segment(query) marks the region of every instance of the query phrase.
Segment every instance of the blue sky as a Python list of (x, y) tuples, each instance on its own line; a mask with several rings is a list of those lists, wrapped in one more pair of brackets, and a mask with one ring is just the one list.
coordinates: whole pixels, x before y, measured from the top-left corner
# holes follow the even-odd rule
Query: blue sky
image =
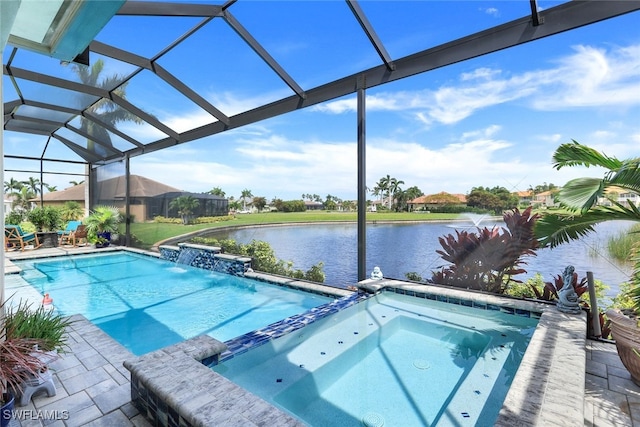
[[(561, 185), (575, 176), (602, 175), (600, 170), (579, 168), (557, 171), (551, 167), (551, 155), (558, 145), (573, 139), (620, 158), (637, 157), (640, 135), (640, 14), (635, 13), (367, 90), (367, 185), (372, 187), (387, 174), (405, 182), (402, 188), (417, 186), (426, 194), (441, 192), (466, 193), (474, 186), (502, 186), (517, 192), (546, 182)], [(130, 171), (187, 191), (202, 192), (217, 186), (236, 199), (244, 188), (267, 198), (295, 199), (306, 193), (356, 199), (356, 99), (353, 95), (193, 142), (133, 158)], [(304, 89), (380, 63), (342, 1), (284, 2), (238, 2), (230, 11)], [(289, 95), (289, 89), (260, 63), (225, 25), (217, 24), (204, 36), (206, 49), (195, 43), (165, 57), (163, 66), (198, 89), (199, 93), (228, 115), (248, 110), (264, 100), (274, 100)], [(362, 1), (361, 6), (394, 59), (528, 14), (528, 2), (503, 1), (485, 2), (390, 2)], [(176, 95), (143, 73), (128, 85), (128, 99), (147, 104), (145, 109), (179, 132), (212, 119), (178, 99), (168, 107), (165, 100)], [(160, 26), (155, 20), (130, 28), (126, 17), (117, 17), (97, 38), (116, 46), (127, 37), (136, 36), (148, 43), (135, 53), (151, 56), (195, 22), (171, 20)], [(158, 138), (157, 130), (128, 124), (120, 126), (144, 141)], [(75, 177), (49, 175), (45, 181), (62, 189)], [(5, 133), (6, 153), (27, 136)], [(316, 30), (302, 16), (310, 13), (324, 25)], [(126, 65), (108, 63), (109, 72), (126, 73)], [(551, 7), (559, 2), (541, 2), (542, 7)]]

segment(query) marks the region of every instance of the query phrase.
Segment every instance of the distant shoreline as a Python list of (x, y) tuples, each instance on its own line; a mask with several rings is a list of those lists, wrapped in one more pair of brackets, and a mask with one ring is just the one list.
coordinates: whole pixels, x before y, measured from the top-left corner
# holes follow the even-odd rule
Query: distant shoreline
[[(194, 237), (200, 237), (206, 234), (211, 234), (217, 232), (225, 232), (233, 230), (237, 230), (254, 228), (304, 226), (320, 224), (356, 224), (358, 220), (318, 220), (316, 221), (306, 221), (302, 222), (298, 221), (286, 222), (271, 222), (247, 224), (238, 224), (218, 226), (206, 228), (165, 239), (153, 245), (152, 250), (158, 251), (159, 246), (176, 244)], [(432, 223), (470, 222), (468, 219), (456, 218), (447, 219), (439, 218), (433, 219), (422, 219), (408, 220), (396, 219), (383, 219), (377, 220), (367, 219), (366, 224), (409, 224)], [(482, 222), (490, 221), (493, 222), (502, 221), (502, 216), (491, 216), (483, 219)], [(475, 226), (482, 226), (480, 223)]]

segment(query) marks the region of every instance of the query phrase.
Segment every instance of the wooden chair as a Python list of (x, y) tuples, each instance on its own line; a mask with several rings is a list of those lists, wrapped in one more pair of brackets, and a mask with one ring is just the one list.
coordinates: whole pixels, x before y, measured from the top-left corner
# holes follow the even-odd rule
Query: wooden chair
[(72, 232), (76, 231), (77, 227), (83, 223), (80, 221), (69, 221), (66, 226), (64, 230), (60, 230), (56, 233), (58, 233), (58, 239), (59, 245), (63, 245), (63, 239), (68, 241), (68, 238)]
[(63, 234), (60, 238), (60, 245), (66, 244), (70, 244), (75, 247), (81, 239), (87, 240), (87, 231), (85, 225), (79, 224), (75, 230), (67, 234)]
[(29, 245), (32, 245), (34, 249), (35, 249), (41, 246), (36, 233), (24, 233), (20, 226), (16, 225), (5, 225), (5, 251), (11, 248), (16, 248), (19, 246), (21, 251), (24, 251), (25, 247)]

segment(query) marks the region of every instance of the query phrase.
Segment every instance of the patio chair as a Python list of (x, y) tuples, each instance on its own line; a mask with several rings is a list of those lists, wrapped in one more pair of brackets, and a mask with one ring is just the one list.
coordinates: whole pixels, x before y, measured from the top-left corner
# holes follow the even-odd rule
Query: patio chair
[(83, 239), (87, 242), (87, 233), (86, 226), (82, 224), (79, 224), (76, 229), (67, 235), (62, 235), (60, 241), (60, 245), (66, 244), (70, 244), (75, 247), (77, 246), (79, 241)]
[(62, 246), (64, 242), (68, 242), (70, 240), (69, 238), (72, 232), (75, 232), (78, 226), (82, 224), (82, 222), (80, 221), (69, 221), (66, 226), (64, 230), (60, 230), (56, 233), (58, 233), (58, 237), (59, 245)]
[(11, 248), (16, 248), (19, 246), (21, 251), (24, 251), (25, 247), (32, 244), (34, 250), (42, 245), (41, 244), (36, 233), (24, 233), (20, 226), (16, 225), (5, 225), (5, 251)]

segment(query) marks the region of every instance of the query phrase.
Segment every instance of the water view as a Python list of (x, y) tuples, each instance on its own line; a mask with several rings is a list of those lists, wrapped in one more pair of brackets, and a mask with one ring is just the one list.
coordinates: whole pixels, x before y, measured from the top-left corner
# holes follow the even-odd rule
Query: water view
[[(326, 224), (314, 224), (259, 227), (221, 231), (211, 233), (208, 237), (233, 239), (240, 243), (248, 243), (255, 239), (268, 242), (280, 259), (293, 261), (294, 267), (305, 270), (320, 261), (324, 262), (325, 284), (344, 287), (357, 281), (357, 224)], [(451, 223), (367, 224), (367, 254), (366, 258), (367, 272), (371, 272), (375, 266), (379, 266), (385, 277), (404, 279), (407, 272), (415, 272), (426, 279), (431, 277), (431, 273), (447, 263), (435, 252), (441, 248), (438, 237), (453, 233), (456, 229), (472, 231), (476, 229), (473, 220)], [(611, 222), (598, 225), (595, 233), (581, 240), (562, 245), (553, 249), (539, 249), (536, 257), (526, 257), (526, 273), (517, 277), (522, 280), (541, 273), (545, 281), (550, 281), (568, 265), (573, 265), (581, 278), (585, 276), (587, 271), (593, 271), (595, 280), (601, 280), (611, 287), (609, 294), (617, 293), (618, 285), (628, 280), (631, 270), (630, 266), (620, 264), (608, 256), (606, 247), (608, 238), (628, 229), (631, 224), (626, 222)], [(482, 221), (480, 227), (491, 227), (502, 223)]]

